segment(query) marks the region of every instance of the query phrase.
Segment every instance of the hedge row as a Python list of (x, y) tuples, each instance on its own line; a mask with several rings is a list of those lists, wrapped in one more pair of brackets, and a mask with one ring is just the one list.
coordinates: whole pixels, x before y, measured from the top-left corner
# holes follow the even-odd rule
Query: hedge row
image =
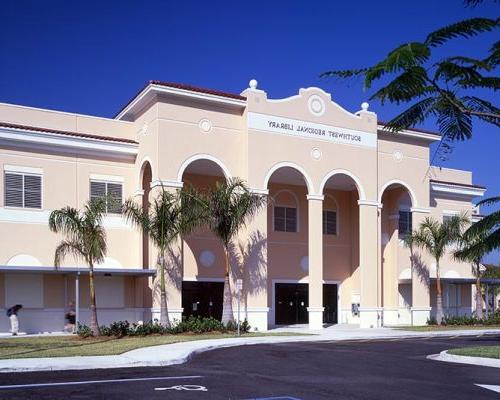
[[(500, 325), (500, 310), (497, 310), (494, 314), (490, 314), (487, 318), (478, 318), (475, 316), (445, 316), (442, 321), (442, 325), (467, 325), (471, 326), (476, 325)], [(428, 325), (436, 325), (437, 323), (434, 317), (427, 321)]]
[[(155, 334), (160, 335), (185, 333), (189, 332), (194, 333), (219, 332), (233, 332), (237, 330), (237, 323), (231, 322), (225, 325), (221, 322), (213, 318), (205, 318), (190, 316), (177, 323), (173, 323), (171, 327), (166, 327), (158, 323), (156, 319), (147, 323), (142, 324), (134, 323), (131, 324), (127, 321), (120, 321), (114, 322), (107, 326), (104, 325), (99, 328), (101, 335), (118, 337), (129, 336), (145, 336)], [(84, 324), (79, 324), (77, 334), (83, 338), (93, 336), (90, 327)], [(240, 331), (243, 333), (250, 331), (250, 326), (245, 319), (240, 325)]]

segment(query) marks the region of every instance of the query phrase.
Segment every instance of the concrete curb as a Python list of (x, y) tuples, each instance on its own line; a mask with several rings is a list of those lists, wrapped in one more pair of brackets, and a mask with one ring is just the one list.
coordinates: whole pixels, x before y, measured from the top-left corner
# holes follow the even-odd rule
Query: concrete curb
[(496, 368), (500, 368), (500, 359), (487, 358), (483, 357), (461, 356), (448, 353), (448, 349), (437, 354), (427, 356), (427, 358), (432, 360), (446, 362), (465, 364), (480, 366), (491, 367)]
[(360, 330), (321, 332), (311, 336), (267, 336), (248, 338), (211, 339), (152, 346), (131, 350), (120, 355), (59, 357), (11, 359), (0, 360), (0, 373), (96, 369), (166, 366), (180, 364), (186, 362), (197, 354), (216, 349), (246, 345), (309, 342), (336, 342), (361, 340), (365, 341), (429, 338), (437, 337), (476, 336), (495, 334), (500, 334), (500, 330), (420, 332), (408, 332), (385, 329), (373, 329), (369, 330)]

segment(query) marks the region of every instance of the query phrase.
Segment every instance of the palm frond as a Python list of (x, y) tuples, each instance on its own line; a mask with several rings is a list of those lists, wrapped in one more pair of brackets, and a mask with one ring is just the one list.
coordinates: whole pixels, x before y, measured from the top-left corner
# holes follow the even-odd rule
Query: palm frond
[(132, 199), (128, 199), (124, 202), (122, 210), (123, 215), (129, 223), (135, 226), (141, 228), (145, 232), (149, 232), (149, 214), (145, 213), (141, 205), (139, 205)]
[[(441, 95), (440, 99), (436, 105), (436, 109), (438, 113), (438, 117), (437, 122), (439, 127), (439, 131), (446, 137), (452, 141), (470, 139), (472, 136), (472, 119), (470, 115), (464, 113), (462, 110), (465, 106), (461, 109), (455, 104), (461, 104), (459, 99), (457, 99), (453, 93), (448, 91), (445, 95)], [(453, 103), (449, 101), (453, 98)]]
[(379, 100), (383, 105), (386, 100), (397, 104), (410, 101), (427, 93), (433, 88), (427, 86), (427, 73), (425, 69), (420, 66), (414, 66), (407, 69), (388, 84), (380, 89), (371, 96), (370, 99)]
[(469, 38), (478, 35), (479, 33), (491, 31), (498, 26), (498, 19), (480, 18), (472, 18), (470, 19), (464, 20), (447, 26), (430, 33), (427, 37), (424, 43), (431, 47), (436, 47), (443, 44), (452, 39), (460, 37), (465, 38)]
[(56, 248), (54, 258), (54, 267), (59, 268), (62, 262), (68, 255), (72, 255), (76, 259), (81, 259), (87, 262), (87, 256), (85, 251), (85, 247), (82, 241), (63, 240)]
[(61, 233), (64, 235), (73, 236), (81, 231), (82, 225), (82, 219), (78, 210), (72, 207), (67, 206), (63, 208), (52, 211), (49, 216), (49, 227), (52, 232), (57, 233)]
[(325, 72), (320, 74), (320, 78), (326, 78), (331, 77), (344, 79), (349, 78), (357, 77), (365, 74), (368, 69), (369, 68), (360, 68), (362, 69), (344, 70), (334, 70)]
[(430, 114), (434, 114), (434, 107), (437, 100), (433, 97), (428, 97), (417, 102), (385, 124), (385, 129), (391, 132), (399, 132), (405, 129), (411, 128), (423, 123)]
[(495, 204), (500, 203), (500, 196), (495, 196), (497, 197), (492, 197), (484, 199), (480, 201), (475, 205), (479, 206), (483, 206), (483, 205), (487, 207)]
[(420, 65), (429, 59), (430, 55), (430, 49), (425, 45), (418, 42), (411, 42), (400, 46), (390, 52), (387, 57), (366, 71), (364, 85), (365, 88), (370, 88), (374, 80), (380, 79), (384, 75), (388, 73), (393, 73), (406, 70)]

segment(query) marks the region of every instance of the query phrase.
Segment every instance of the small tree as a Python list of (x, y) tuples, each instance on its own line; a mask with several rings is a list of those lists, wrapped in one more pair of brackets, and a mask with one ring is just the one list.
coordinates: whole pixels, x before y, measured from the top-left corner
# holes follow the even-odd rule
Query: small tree
[(95, 290), (94, 279), (94, 265), (103, 261), (107, 251), (106, 234), (102, 224), (104, 215), (106, 212), (106, 198), (89, 201), (86, 203), (83, 211), (68, 206), (51, 212), (49, 219), (49, 226), (50, 230), (56, 233), (61, 233), (65, 238), (57, 247), (55, 251), (55, 256), (54, 263), (57, 269), (65, 257), (71, 255), (77, 259), (83, 259), (89, 267), (90, 311), (90, 328), (94, 337), (99, 335), (99, 329), (97, 315)]
[(411, 238), (407, 239), (406, 243), (411, 243), (412, 246), (416, 246), (426, 250), (434, 259), (436, 263), (436, 321), (440, 325), (443, 318), (442, 293), (440, 275), (440, 261), (445, 254), (448, 247), (459, 240), (463, 228), (468, 222), (468, 218), (464, 215), (458, 215), (445, 220), (442, 223), (431, 218), (426, 218), (417, 229), (410, 234)]
[(231, 243), (238, 233), (246, 224), (260, 209), (265, 203), (265, 197), (251, 193), (242, 180), (238, 179), (234, 179), (228, 183), (223, 183), (217, 182), (214, 188), (203, 195), (204, 209), (204, 218), (209, 228), (220, 240), (224, 248), (225, 260), (224, 285), (223, 311), (222, 320), (224, 324), (234, 321), (230, 283), (230, 272), (229, 249)]
[(157, 263), (159, 272), (160, 284), (160, 324), (166, 326), (170, 326), (168, 313), (165, 278), (166, 267), (165, 258), (168, 251), (174, 242), (179, 239), (180, 235), (188, 234), (194, 228), (201, 223), (199, 209), (196, 195), (193, 195), (190, 190), (171, 192), (162, 187), (158, 197), (153, 201), (148, 210), (145, 210), (131, 199), (127, 200), (123, 207), (123, 211), (126, 218), (145, 232), (158, 250), (158, 258)]
[[(476, 316), (482, 319), (482, 294), (480, 278), (482, 274), (480, 270), (480, 262), (487, 254), (496, 249), (500, 248), (500, 211), (498, 210), (486, 216), (481, 220), (471, 225), (462, 235), (460, 239), (460, 248), (454, 252), (454, 256), (458, 260), (471, 263), (473, 268), (473, 272), (476, 279)], [(500, 197), (493, 197), (479, 202), (478, 205), (491, 205), (500, 202)]]

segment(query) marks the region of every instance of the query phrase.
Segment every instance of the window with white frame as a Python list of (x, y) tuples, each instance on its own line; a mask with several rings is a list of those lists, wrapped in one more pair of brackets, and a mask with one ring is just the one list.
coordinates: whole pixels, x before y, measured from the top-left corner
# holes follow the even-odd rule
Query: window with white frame
[(106, 212), (109, 213), (119, 214), (122, 212), (123, 194), (123, 183), (92, 180), (90, 182), (90, 201), (102, 198), (106, 198)]
[(323, 213), (323, 234), (326, 235), (337, 235), (337, 212), (332, 210), (324, 210)]
[(34, 174), (30, 173), (6, 170), (4, 173), (4, 205), (7, 207), (14, 207), (34, 209), (42, 209), (42, 178), (41, 174)]
[(403, 238), (412, 232), (412, 215), (411, 211), (407, 210), (400, 210), (399, 213), (399, 220), (398, 233), (400, 238)]
[(297, 232), (297, 209), (292, 207), (274, 206), (274, 230), (282, 232)]

